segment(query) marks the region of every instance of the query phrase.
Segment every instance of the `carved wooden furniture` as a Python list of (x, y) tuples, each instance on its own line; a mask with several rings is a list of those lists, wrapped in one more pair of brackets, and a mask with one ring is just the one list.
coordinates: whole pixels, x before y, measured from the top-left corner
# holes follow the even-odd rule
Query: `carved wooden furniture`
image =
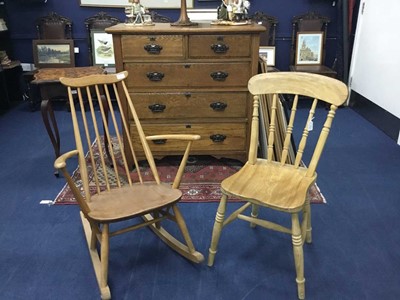
[[(41, 68), (40, 64), (45, 65), (44, 68), (50, 67), (51, 68), (69, 68), (75, 66), (74, 48), (74, 42), (72, 39), (72, 24), (71, 20), (54, 12), (50, 12), (49, 14), (38, 18), (35, 22), (35, 25), (37, 33), (37, 40), (33, 40), (32, 44), (33, 46), (33, 54), (36, 68)], [(39, 56), (38, 44), (48, 45), (48, 44), (57, 46), (58, 43), (64, 44), (63, 43), (69, 44), (70, 54), (70, 63), (54, 63), (58, 60), (50, 60), (46, 62), (42, 62)], [(65, 89), (58, 85), (59, 92), (57, 94), (55, 91), (57, 87), (53, 87), (54, 92), (51, 94), (56, 99), (66, 99)], [(31, 99), (31, 107), (34, 108), (39, 99)]]
[[(211, 244), (209, 251), (208, 266), (213, 265), (219, 239), (223, 228), (234, 220), (238, 219), (250, 222), (253, 228), (257, 225), (270, 229), (290, 234), (292, 239), (299, 299), (305, 299), (305, 289), (303, 247), (304, 242), (311, 243), (311, 217), (310, 204), (307, 194), (309, 188), (313, 185), (317, 178), (316, 169), (329, 133), (337, 107), (346, 101), (348, 93), (346, 85), (335, 79), (320, 75), (297, 72), (275, 72), (256, 75), (249, 80), (248, 86), (249, 90), (254, 96), (251, 138), (248, 160), (241, 170), (221, 182), (222, 197), (216, 215)], [(278, 103), (279, 94), (294, 94), (294, 99), (280, 156), (280, 160), (276, 161), (274, 157), (274, 148)], [(270, 122), (268, 136), (268, 144), (267, 159), (257, 158), (257, 153), (259, 129), (259, 109), (260, 101), (265, 101), (270, 94), (272, 98), (270, 105)], [(259, 207), (265, 207), (290, 214), (292, 223), (291, 228), (285, 227), (272, 222), (258, 218)], [(293, 164), (288, 163), (289, 148), (294, 130), (294, 124), (301, 124), (302, 132), (298, 145), (295, 160)], [(247, 202), (227, 217), (225, 217), (227, 198), (232, 196), (243, 200)], [(311, 108), (308, 115), (301, 121), (295, 120), (297, 104), (301, 101), (309, 101)], [(309, 127), (313, 117), (320, 114), (327, 116), (320, 116), (325, 121), (318, 130), (315, 124), (311, 133)], [(318, 101), (330, 104), (329, 112), (323, 109), (316, 112)], [(317, 142), (313, 146), (312, 139), (308, 140), (307, 150), (305, 147), (309, 134), (320, 134)], [(247, 208), (252, 208), (250, 216), (243, 214)], [(309, 162), (305, 162), (308, 153), (313, 154)], [(300, 226), (299, 219), (299, 213), (302, 213), (302, 221)]]
[(150, 11), (149, 13), (153, 22), (158, 23), (171, 23), (172, 21), (172, 19), (166, 16), (160, 14), (154, 11)]
[(252, 21), (256, 23), (257, 24), (263, 25), (266, 29), (267, 30), (260, 34), (260, 46), (275, 46), (276, 29), (278, 22), (277, 18), (276, 17), (267, 15), (262, 12), (258, 11), (257, 11), (250, 17)]
[[(302, 15), (296, 16), (292, 18), (292, 36), (290, 69), (291, 71), (306, 72), (320, 74), (331, 77), (335, 78), (337, 74), (333, 69), (325, 65), (325, 49), (327, 34), (327, 29), (330, 22), (329, 18), (321, 15), (314, 12), (309, 12)], [(297, 35), (298, 32), (315, 32), (317, 31), (322, 31), (323, 33), (322, 55), (321, 64), (315, 65), (296, 65), (295, 62), (296, 51)]]
[(110, 16), (104, 12), (100, 12), (95, 15), (85, 19), (85, 25), (87, 30), (88, 36), (88, 42), (89, 64), (93, 65), (92, 41), (90, 40), (92, 39), (91, 34), (93, 30), (99, 31), (103, 31), (108, 27), (115, 25), (122, 22), (118, 19), (118, 18)]
[[(34, 80), (30, 83), (38, 86), (40, 90), (41, 102), (41, 112), (43, 121), (47, 132), (49, 136), (54, 149), (55, 155), (56, 158), (60, 156), (60, 138), (56, 119), (54, 113), (51, 101), (54, 95), (54, 94), (59, 95), (59, 91), (61, 86), (65, 91), (65, 87), (62, 87), (59, 80), (60, 77), (81, 77), (93, 74), (102, 74), (104, 70), (100, 67), (77, 67), (73, 68), (49, 68), (39, 69), (34, 75)], [(56, 171), (55, 175), (58, 176), (58, 172)]]
[(36, 20), (35, 24), (37, 31), (38, 39), (72, 39), (72, 23), (69, 19), (54, 12), (50, 12), (48, 15), (41, 17)]
[[(111, 299), (111, 293), (107, 282), (108, 272), (109, 238), (111, 237), (147, 226), (166, 243), (181, 255), (196, 263), (203, 261), (203, 255), (195, 250), (183, 217), (177, 205), (183, 193), (179, 189), (180, 182), (192, 143), (201, 137), (197, 135), (171, 135), (145, 136), (129, 94), (126, 84), (127, 72), (117, 74), (101, 75), (94, 75), (81, 78), (60, 78), (61, 83), (68, 87), (69, 98), (76, 145), (76, 149), (64, 154), (56, 160), (55, 167), (61, 170), (72, 190), (80, 206), (81, 216), (94, 269), (101, 293), (101, 299)], [(161, 183), (154, 160), (148, 142), (156, 139), (164, 139), (180, 141), (185, 141), (186, 146), (182, 148), (183, 158), (172, 185)], [(142, 147), (154, 178), (153, 182), (144, 182), (133, 149), (138, 147)], [(66, 168), (66, 160), (74, 156), (78, 156), (82, 184), (76, 185)], [(182, 234), (185, 243), (181, 243), (166, 231), (160, 224), (166, 220), (176, 222)], [(113, 108), (110, 94), (120, 95), (118, 88), (125, 94), (126, 104), (117, 97), (115, 106), (119, 108), (111, 111), (110, 118), (107, 117), (107, 107)], [(78, 102), (77, 106), (83, 111), (84, 101), (88, 100), (90, 111), (86, 114), (78, 114), (73, 95), (73, 90), (77, 90)], [(125, 152), (129, 152), (135, 163), (136, 175), (128, 176), (131, 169), (126, 158)], [(103, 146), (109, 149), (110, 155), (106, 157), (103, 150), (102, 138), (100, 134), (104, 123), (105, 139), (113, 142)], [(136, 145), (130, 140), (123, 144), (123, 135), (131, 134), (134, 127), (139, 140), (133, 141)], [(87, 168), (91, 168), (96, 186), (94, 190), (89, 188), (89, 172)], [(96, 111), (94, 99), (105, 97), (106, 101), (98, 101), (100, 112)], [(99, 179), (106, 181), (106, 190), (100, 191)], [(90, 158), (85, 158), (86, 146), (90, 149)], [(95, 138), (97, 142), (97, 150), (90, 146)], [(136, 218), (140, 223), (125, 222)], [(123, 112), (121, 119), (121, 125), (119, 125), (119, 112)], [(111, 165), (111, 170), (107, 172), (107, 165)]]
[[(192, 153), (196, 155), (213, 155), (219, 157), (229, 157), (245, 160), (250, 129), (251, 99), (247, 89), (247, 82), (250, 77), (257, 73), (258, 63), (259, 34), (266, 29), (260, 25), (228, 26), (213, 26), (208, 24), (186, 27), (159, 23), (154, 26), (130, 27), (119, 24), (105, 30), (113, 35), (117, 71), (128, 70), (130, 75), (127, 81), (127, 87), (141, 119), (143, 128), (147, 135), (162, 134), (167, 132), (180, 133), (192, 132), (202, 136), (201, 140), (193, 145)], [(156, 157), (176, 154), (181, 145), (160, 139), (152, 141), (150, 147)], [(128, 138), (134, 141), (138, 141), (138, 137), (131, 133)], [(139, 156), (144, 157), (144, 152), (137, 148)]]

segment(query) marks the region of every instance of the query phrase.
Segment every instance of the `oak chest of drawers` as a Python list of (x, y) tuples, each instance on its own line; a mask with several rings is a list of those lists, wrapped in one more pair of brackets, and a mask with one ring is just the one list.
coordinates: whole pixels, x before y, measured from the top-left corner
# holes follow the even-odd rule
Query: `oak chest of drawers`
[[(131, 27), (120, 24), (107, 28), (107, 32), (113, 34), (113, 39), (117, 72), (125, 70), (129, 73), (126, 83), (146, 135), (154, 135), (170, 133), (200, 134), (202, 138), (193, 144), (191, 154), (235, 158), (245, 161), (247, 156), (252, 100), (247, 89), (247, 83), (250, 77), (258, 72), (259, 34), (266, 29), (259, 25), (227, 26), (216, 26), (205, 24), (193, 27), (179, 27), (161, 23), (154, 26)], [(155, 157), (162, 157), (168, 155), (182, 154), (186, 141), (152, 141), (150, 146)], [(133, 133), (128, 138), (137, 139)], [(143, 157), (143, 152), (137, 154)]]

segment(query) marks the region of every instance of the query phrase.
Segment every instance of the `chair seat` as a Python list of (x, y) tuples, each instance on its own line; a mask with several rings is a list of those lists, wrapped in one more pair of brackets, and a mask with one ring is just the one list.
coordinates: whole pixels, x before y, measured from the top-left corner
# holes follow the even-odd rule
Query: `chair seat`
[(282, 165), (276, 162), (269, 162), (263, 159), (258, 159), (255, 165), (246, 163), (240, 171), (224, 180), (221, 184), (222, 191), (229, 195), (242, 198), (260, 205), (266, 206), (285, 211), (297, 211), (301, 209), (305, 202), (308, 190), (315, 181), (317, 176), (311, 177), (305, 177), (307, 169), (303, 167), (296, 169), (290, 165)]
[(163, 207), (167, 205), (172, 204), (180, 200), (182, 193), (180, 190), (174, 189), (168, 184), (145, 183), (147, 184), (137, 184), (102, 192), (91, 197), (91, 201), (88, 203), (90, 211), (88, 215), (91, 218), (97, 221), (102, 222), (107, 221), (107, 222), (120, 220), (137, 215), (142, 215), (155, 209)]

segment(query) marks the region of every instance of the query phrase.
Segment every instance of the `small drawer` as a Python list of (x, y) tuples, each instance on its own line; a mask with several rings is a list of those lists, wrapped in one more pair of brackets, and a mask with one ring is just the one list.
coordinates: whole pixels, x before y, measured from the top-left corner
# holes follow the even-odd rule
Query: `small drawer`
[[(208, 123), (186, 124), (142, 124), (143, 129), (146, 136), (168, 134), (197, 134), (201, 136), (200, 140), (193, 142), (192, 151), (200, 151), (204, 150), (209, 151), (218, 151), (222, 150), (227, 151), (241, 151), (245, 150), (246, 123)], [(157, 141), (148, 141), (149, 145), (152, 151), (184, 151), (187, 144), (187, 141), (173, 140), (161, 140)], [(142, 151), (141, 144), (134, 125), (131, 125), (131, 137), (136, 151)]]
[(190, 35), (189, 38), (189, 58), (246, 58), (251, 56), (251, 39), (250, 35)]
[(174, 88), (184, 88), (189, 87), (194, 88), (219, 87), (223, 88), (242, 87), (246, 87), (251, 74), (251, 65), (247, 62), (233, 62), (231, 63), (165, 63), (126, 63), (124, 67), (129, 73), (127, 80), (128, 87), (141, 89)]
[(184, 49), (183, 36), (179, 35), (123, 35), (121, 38), (122, 54), (123, 60), (126, 61), (138, 59), (145, 60), (155, 60), (165, 58), (173, 58), (180, 59), (184, 57)]
[(140, 119), (170, 119), (177, 118), (181, 119), (194, 118), (246, 118), (247, 100), (248, 95), (246, 92), (228, 93), (192, 93), (188, 92), (186, 93), (131, 93), (131, 97)]

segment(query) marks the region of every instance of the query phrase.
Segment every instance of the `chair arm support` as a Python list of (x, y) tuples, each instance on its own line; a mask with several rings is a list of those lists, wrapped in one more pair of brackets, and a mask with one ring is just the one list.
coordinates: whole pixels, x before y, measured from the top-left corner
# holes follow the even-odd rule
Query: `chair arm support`
[(56, 159), (54, 163), (54, 167), (58, 169), (65, 168), (66, 166), (66, 161), (70, 158), (76, 155), (78, 155), (78, 150), (72, 150), (68, 152), (63, 154)]
[(70, 158), (79, 154), (78, 150), (72, 150), (70, 151), (65, 153), (56, 159), (54, 164), (55, 168), (60, 169), (61, 169), (62, 172), (77, 201), (79, 204), (82, 212), (87, 216), (90, 211), (85, 199), (76, 185), (74, 181), (66, 168), (66, 161)]
[(180, 164), (174, 181), (172, 187), (175, 188), (179, 188), (180, 184), (189, 155), (193, 141), (202, 139), (200, 135), (190, 134), (169, 134), (165, 135), (161, 135), (147, 136), (146, 139), (150, 141), (153, 140), (165, 139), (178, 140), (188, 141), (188, 143), (183, 156)]
[(146, 136), (146, 139), (150, 141), (153, 140), (167, 139), (178, 140), (186, 140), (191, 141), (198, 140), (202, 139), (200, 135), (190, 134), (168, 134), (166, 135), (160, 135)]

